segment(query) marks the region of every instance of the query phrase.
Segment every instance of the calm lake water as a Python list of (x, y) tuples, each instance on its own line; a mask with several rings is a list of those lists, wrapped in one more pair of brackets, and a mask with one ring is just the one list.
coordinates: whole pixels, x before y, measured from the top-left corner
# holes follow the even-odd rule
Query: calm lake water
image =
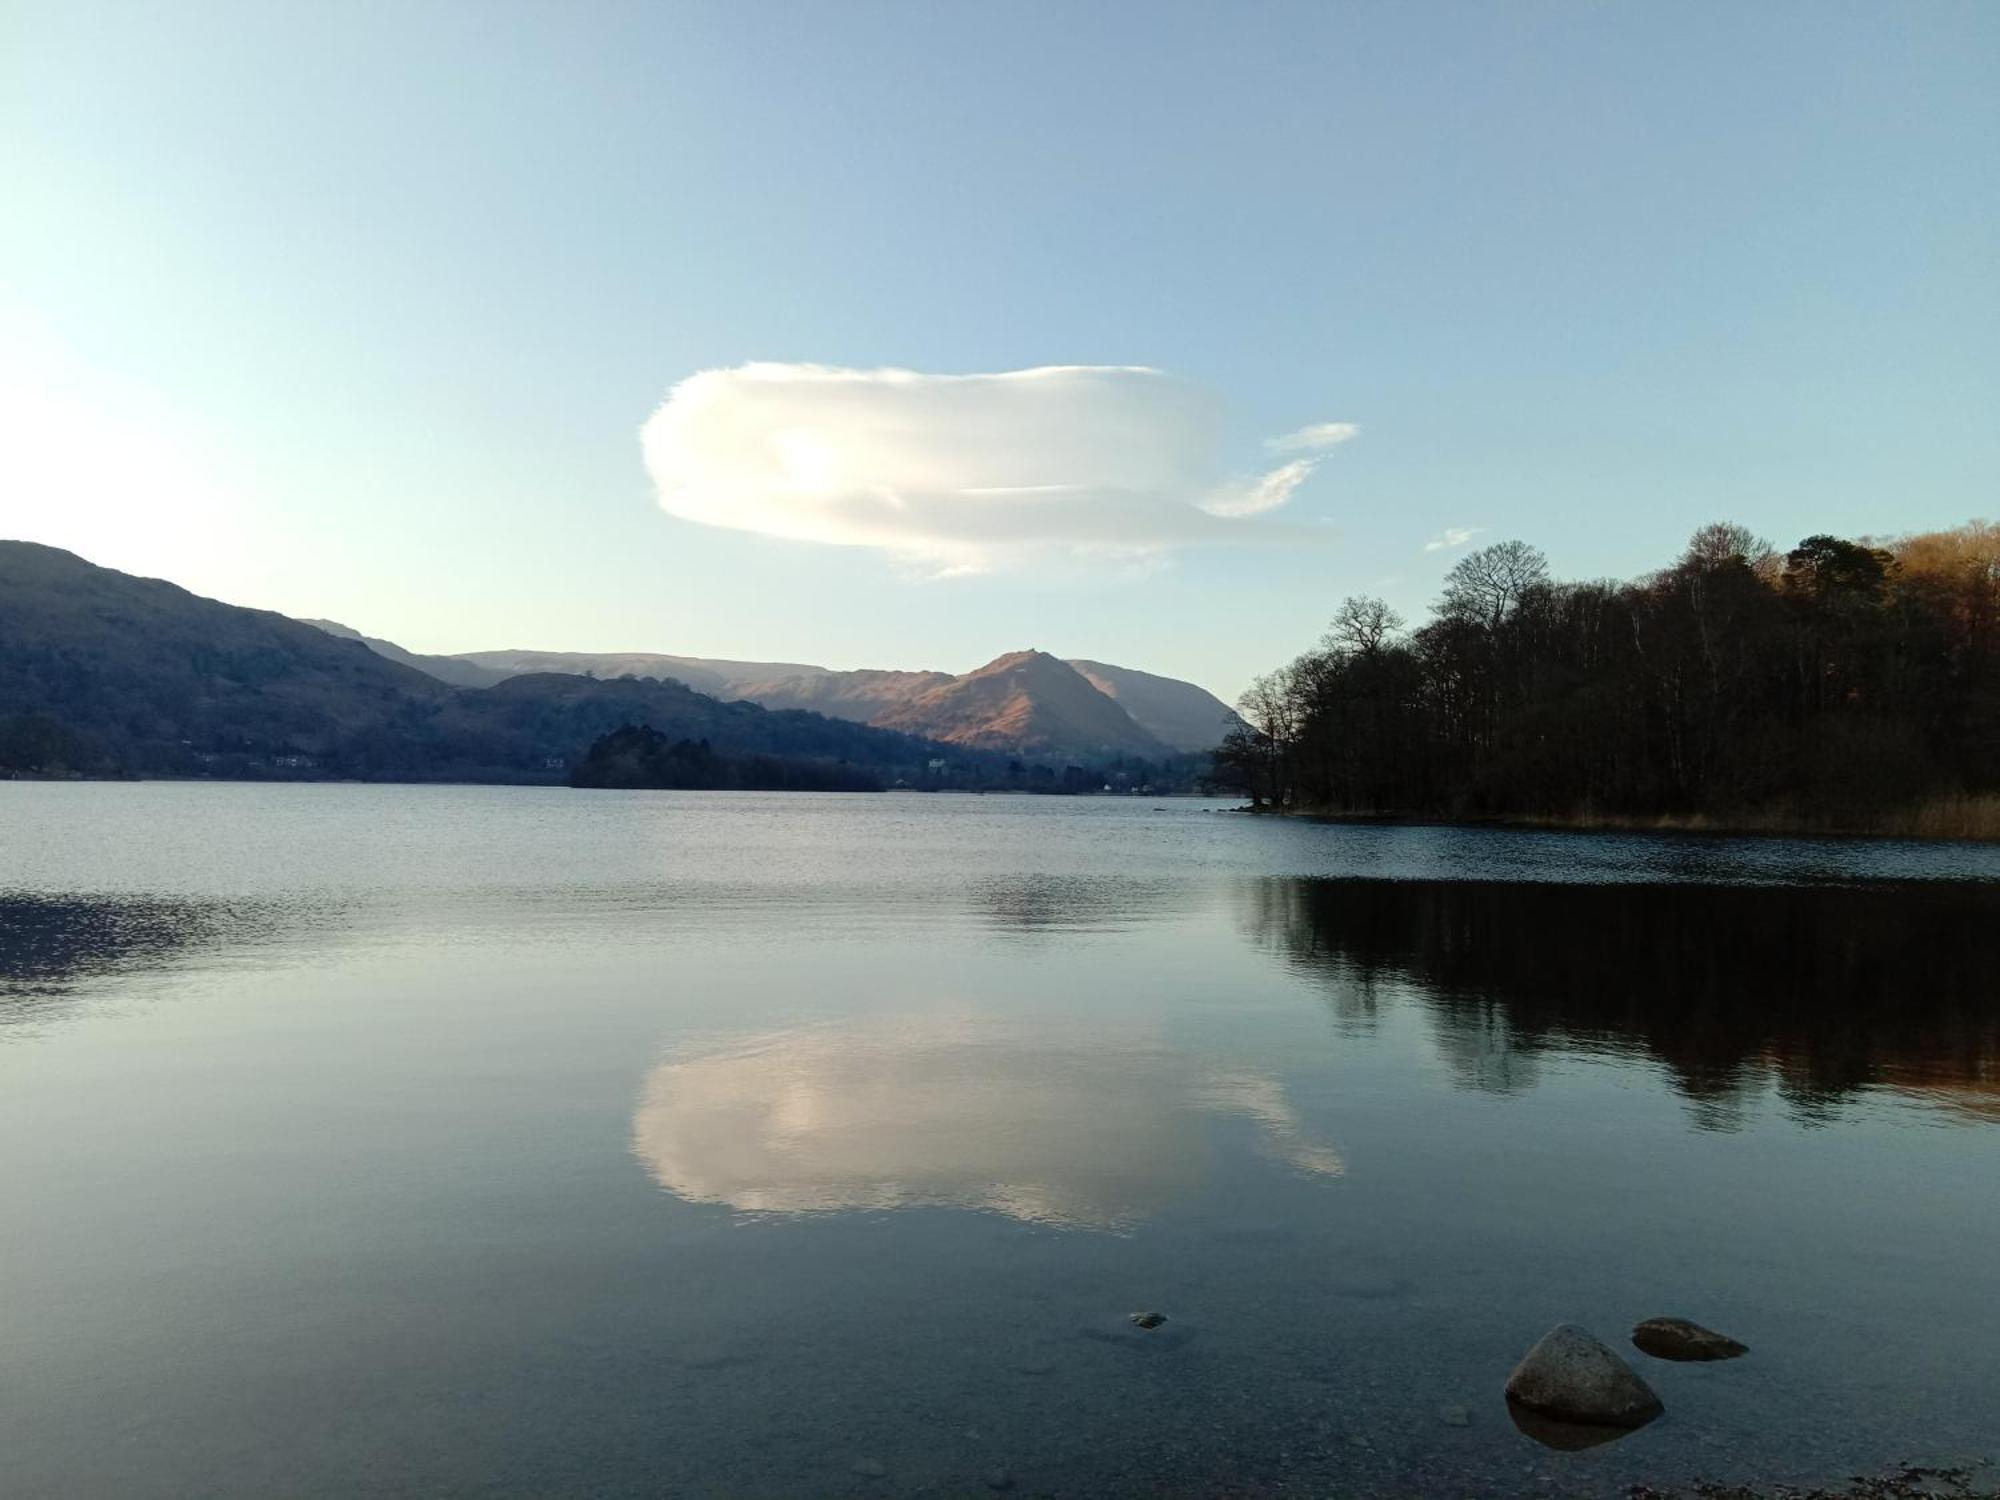
[[(2000, 850), (1967, 846), (1334, 827), (1233, 816), (1196, 801), (611, 793), (489, 788), (1, 783), (0, 826), (0, 1494), (15, 1496), (1312, 1495), (1611, 1494), (1634, 1480), (1809, 1479), (2000, 1451)], [(1554, 1322), (1579, 1321), (1619, 1348), (1639, 1318), (1692, 1316), (1753, 1346), (1725, 1365), (1664, 1364), (1630, 1352), (1668, 1414), (1620, 1443), (1559, 1453), (1517, 1432), (1500, 1396), (1510, 1366)]]

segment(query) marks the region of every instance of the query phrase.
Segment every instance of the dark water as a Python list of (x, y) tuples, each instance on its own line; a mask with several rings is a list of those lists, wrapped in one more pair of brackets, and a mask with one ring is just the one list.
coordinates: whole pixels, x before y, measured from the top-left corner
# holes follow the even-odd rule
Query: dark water
[[(0, 785), (0, 1495), (607, 1495), (1014, 1494), (1609, 1494), (1636, 1480), (1816, 1480), (1905, 1461), (2000, 1453), (2000, 851), (1965, 847), (1321, 827), (1226, 816), (1188, 802), (570, 793), (507, 789)], [(1552, 1323), (1576, 1320), (1620, 1347), (1635, 1320), (1690, 1315), (1752, 1345), (1726, 1365), (1634, 1363), (1665, 1399), (1665, 1418), (1609, 1447), (1556, 1453), (1514, 1430), (1499, 1395), (1511, 1364)]]

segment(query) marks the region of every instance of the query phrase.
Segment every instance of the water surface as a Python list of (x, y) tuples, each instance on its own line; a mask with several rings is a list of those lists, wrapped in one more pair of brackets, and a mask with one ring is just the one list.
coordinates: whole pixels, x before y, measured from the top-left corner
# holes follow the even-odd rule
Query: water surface
[[(1193, 801), (571, 793), (522, 789), (0, 784), (0, 1490), (10, 1495), (783, 1495), (1038, 1494), (1605, 1494), (1635, 1480), (1817, 1478), (1992, 1449), (2000, 1393), (2000, 858), (1979, 846), (1326, 826), (1245, 818)], [(1695, 1316), (1753, 1346), (1726, 1366), (1632, 1361), (1663, 1395), (1668, 1416), (1621, 1443), (1558, 1454), (1516, 1432), (1498, 1396), (1512, 1362), (1553, 1322), (1580, 1321), (1610, 1340), (1655, 1314)]]

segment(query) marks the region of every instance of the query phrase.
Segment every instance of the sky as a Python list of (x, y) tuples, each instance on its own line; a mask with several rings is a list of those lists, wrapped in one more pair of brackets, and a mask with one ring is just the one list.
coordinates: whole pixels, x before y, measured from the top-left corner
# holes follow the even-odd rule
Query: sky
[(2000, 6), (1984, 3), (1747, 5), (982, 3), (136, 3), (0, 0), (0, 528), (237, 603), (338, 620), (422, 652), (505, 648), (638, 651), (960, 671), (1025, 646), (1189, 677), (1226, 697), (1313, 642), (1344, 595), (1372, 592), (1419, 619), (1457, 556), (1493, 539), (1533, 541), (1559, 576), (1629, 576), (1668, 562), (1699, 524), (1731, 518), (1786, 546), (1812, 531), (1878, 535), (1950, 525), (2000, 509)]

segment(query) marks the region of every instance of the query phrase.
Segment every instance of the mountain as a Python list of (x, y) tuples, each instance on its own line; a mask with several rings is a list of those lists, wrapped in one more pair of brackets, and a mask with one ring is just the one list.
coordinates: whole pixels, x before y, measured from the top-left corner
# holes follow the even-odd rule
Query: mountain
[[(1113, 753), (1153, 757), (1210, 750), (1241, 720), (1221, 701), (1193, 683), (1091, 660), (1060, 661), (1041, 652), (1014, 653), (962, 677), (939, 671), (869, 669), (840, 671), (808, 664), (730, 660), (650, 653), (551, 652), (516, 649), (424, 657), (335, 625), (334, 632), (363, 640), (387, 657), (462, 685), (481, 685), (517, 674), (557, 672), (612, 678), (628, 676), (670, 678), (719, 698), (751, 701), (771, 709), (803, 709), (833, 717), (996, 750), (1094, 758)], [(1026, 656), (1074, 669), (1066, 675), (1045, 666), (1014, 673), (1006, 693), (995, 688), (990, 676), (1004, 676)], [(993, 703), (993, 717), (978, 723), (972, 704)], [(1073, 676), (1112, 709), (1080, 697)], [(1044, 692), (1055, 695), (1044, 702), (1027, 701)]]
[[(487, 688), (453, 687), (364, 643), (282, 615), (219, 603), (167, 583), (101, 568), (59, 548), (0, 541), (0, 756), (19, 768), (144, 774), (313, 775), (396, 780), (554, 780), (598, 738), (626, 724), (646, 724), (672, 739), (708, 740), (719, 753), (843, 761), (875, 768), (887, 779), (920, 779), (944, 748), (933, 741), (803, 711), (770, 711), (748, 701), (721, 702), (677, 682), (629, 678), (607, 683), (564, 673), (511, 676)], [(986, 763), (960, 755), (967, 772)]]
[(1114, 700), (1142, 729), (1178, 751), (1189, 752), (1212, 750), (1230, 730), (1242, 724), (1238, 716), (1211, 693), (1191, 683), (1146, 672), (1083, 659), (1071, 659), (1066, 663), (1106, 696)]
[(973, 672), (920, 691), (873, 718), (878, 726), (916, 732), (953, 744), (1030, 754), (1041, 752), (1164, 757), (1170, 748), (1137, 724), (1127, 712), (1066, 663), (1045, 652), (1030, 650), (1004, 655)]

